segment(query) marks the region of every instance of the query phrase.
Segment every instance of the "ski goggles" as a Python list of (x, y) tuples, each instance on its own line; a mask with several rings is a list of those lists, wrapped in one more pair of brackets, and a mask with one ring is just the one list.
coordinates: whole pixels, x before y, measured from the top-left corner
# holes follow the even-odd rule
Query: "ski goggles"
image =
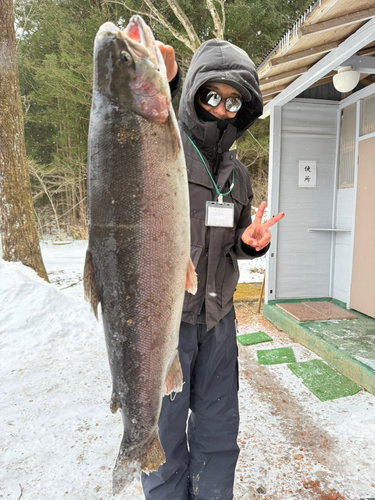
[(238, 97), (232, 97), (224, 98), (216, 91), (208, 89), (203, 89), (200, 96), (200, 99), (202, 103), (211, 107), (217, 107), (223, 101), (226, 110), (233, 113), (238, 112), (242, 105), (242, 99)]

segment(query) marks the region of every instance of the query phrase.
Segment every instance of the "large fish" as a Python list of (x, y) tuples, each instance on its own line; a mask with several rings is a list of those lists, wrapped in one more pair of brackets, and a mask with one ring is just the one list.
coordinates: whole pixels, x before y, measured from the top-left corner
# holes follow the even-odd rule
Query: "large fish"
[(100, 301), (113, 386), (110, 408), (114, 412), (121, 408), (124, 427), (123, 438), (113, 474), (113, 491), (118, 494), (142, 470), (148, 472), (156, 470), (165, 459), (158, 435), (158, 421), (163, 395), (182, 390), (182, 374), (177, 351), (179, 330), (185, 288), (194, 293), (196, 278), (189, 256), (190, 241), (188, 187), (183, 151), (171, 100), (164, 62), (150, 29), (139, 16), (133, 16), (125, 30), (121, 31), (112, 23), (103, 23), (96, 36), (94, 46), (94, 76), (92, 106), (90, 115), (88, 160), (89, 240), (84, 273), (85, 295), (97, 317), (97, 308)]

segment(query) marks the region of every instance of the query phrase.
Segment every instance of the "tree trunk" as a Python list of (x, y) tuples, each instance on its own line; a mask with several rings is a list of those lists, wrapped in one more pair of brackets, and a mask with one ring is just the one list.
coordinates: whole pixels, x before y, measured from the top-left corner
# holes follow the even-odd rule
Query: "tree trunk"
[(82, 165), (80, 165), (79, 168), (79, 185), (78, 183), (79, 191), (79, 197), (80, 219), (80, 227), (81, 239), (85, 241), (88, 237), (88, 231), (86, 219), (87, 215), (87, 211), (84, 202), (83, 188), (82, 171)]
[(19, 261), (32, 268), (43, 278), (48, 282), (48, 277), (42, 260), (37, 231), (27, 164), (24, 140), (24, 130), (16, 55), (16, 49), (14, 23), (13, 0), (0, 0), (0, 144), (0, 228), (3, 259), (7, 261)]

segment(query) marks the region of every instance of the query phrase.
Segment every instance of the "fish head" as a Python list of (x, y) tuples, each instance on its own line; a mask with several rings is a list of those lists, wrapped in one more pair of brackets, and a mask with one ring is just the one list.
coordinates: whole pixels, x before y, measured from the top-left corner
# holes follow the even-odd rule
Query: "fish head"
[(169, 115), (171, 96), (163, 58), (156, 44), (151, 30), (140, 16), (136, 15), (131, 18), (127, 27), (122, 31), (110, 22), (104, 23), (99, 29), (94, 42), (94, 91), (104, 94), (108, 99), (121, 108), (128, 108), (147, 119), (155, 121), (165, 122)]

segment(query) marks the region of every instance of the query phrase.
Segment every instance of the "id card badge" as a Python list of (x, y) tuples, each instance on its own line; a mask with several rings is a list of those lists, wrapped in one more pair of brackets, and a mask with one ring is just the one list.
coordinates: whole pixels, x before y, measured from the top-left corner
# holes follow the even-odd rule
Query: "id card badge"
[(234, 226), (234, 203), (220, 203), (216, 201), (206, 201), (206, 212), (205, 225), (213, 227), (226, 227), (230, 228)]

